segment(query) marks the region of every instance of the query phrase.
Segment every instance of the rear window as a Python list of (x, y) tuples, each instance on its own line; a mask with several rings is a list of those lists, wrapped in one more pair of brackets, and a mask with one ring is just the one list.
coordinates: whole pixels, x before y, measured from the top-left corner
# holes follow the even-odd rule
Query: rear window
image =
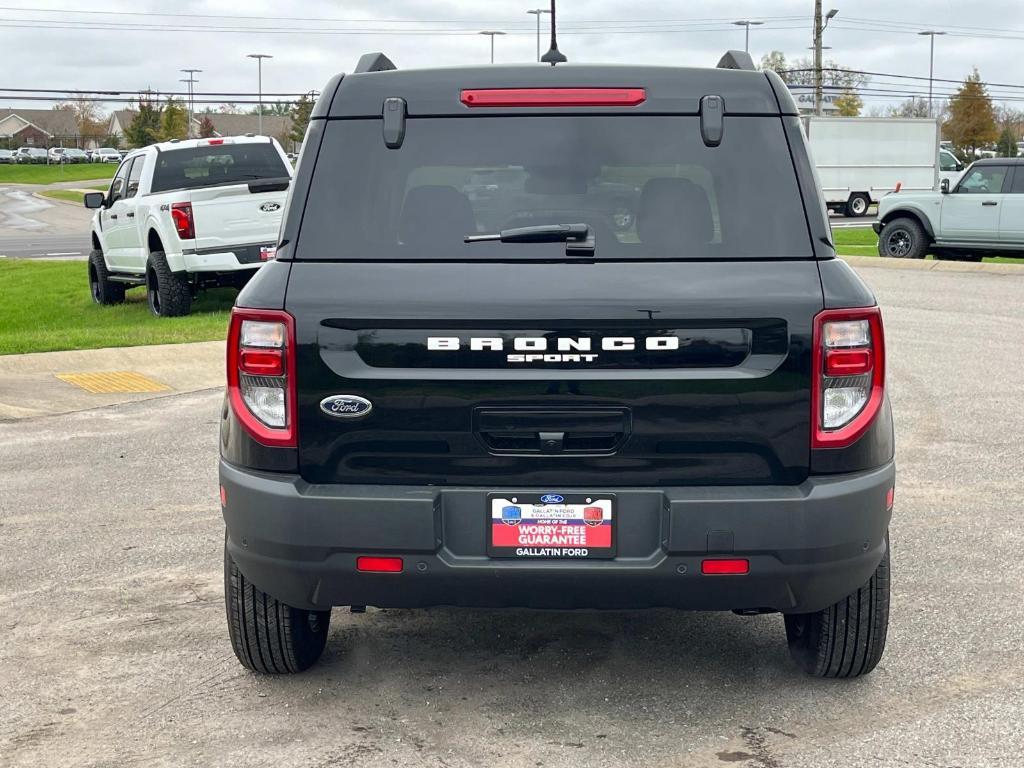
[(152, 185), (152, 192), (244, 183), (256, 179), (285, 177), (289, 175), (279, 154), (273, 144), (261, 142), (230, 145), (203, 146), (194, 148), (164, 151), (158, 154)]
[(311, 186), (295, 254), (299, 259), (564, 258), (565, 244), (463, 243), (463, 236), (542, 224), (588, 223), (596, 237), (596, 257), (657, 259), (811, 257), (812, 253), (800, 195), (780, 118), (728, 116), (721, 146), (709, 149), (702, 141), (697, 116), (526, 116), (491, 118), (410, 118), (402, 148), (385, 147), (379, 119), (328, 121)]

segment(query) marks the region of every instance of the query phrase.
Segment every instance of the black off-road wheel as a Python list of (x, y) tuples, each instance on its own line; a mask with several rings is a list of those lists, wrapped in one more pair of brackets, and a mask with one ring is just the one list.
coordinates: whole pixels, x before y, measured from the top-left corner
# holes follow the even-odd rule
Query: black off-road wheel
[(163, 252), (154, 251), (148, 260), (146, 272), (146, 284), (148, 305), (152, 314), (158, 317), (171, 317), (188, 315), (191, 309), (192, 291), (185, 274), (171, 271)]
[(101, 250), (92, 250), (88, 260), (88, 274), (91, 297), (96, 304), (105, 305), (112, 305), (124, 303), (126, 284), (111, 281)]
[(237, 658), (247, 669), (264, 674), (285, 674), (302, 672), (312, 666), (320, 657), (325, 647), (330, 623), (330, 611), (308, 611), (289, 606), (264, 593), (247, 580), (229, 555), (225, 541), (224, 566), (226, 611), (231, 644)]
[(881, 659), (885, 647), (889, 616), (890, 592), (890, 558), (887, 538), (885, 554), (868, 583), (850, 595), (825, 609), (815, 613), (785, 615), (785, 625), (790, 654), (799, 667), (812, 676), (827, 678), (854, 678), (871, 672)]
[(906, 258), (921, 259), (926, 255), (929, 244), (925, 231), (917, 221), (911, 218), (902, 217), (893, 220), (885, 225), (879, 238), (878, 251), (880, 256), (894, 258)]

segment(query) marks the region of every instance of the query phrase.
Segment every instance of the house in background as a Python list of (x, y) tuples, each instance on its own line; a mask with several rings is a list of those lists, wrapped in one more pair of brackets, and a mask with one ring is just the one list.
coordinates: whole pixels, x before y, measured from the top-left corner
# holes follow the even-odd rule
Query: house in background
[(84, 140), (80, 135), (74, 115), (67, 110), (45, 109), (26, 109), (0, 108), (0, 143), (10, 148), (25, 146), (46, 148), (58, 146), (90, 148), (96, 143), (92, 140)]
[[(211, 112), (193, 114), (192, 131), (193, 135), (198, 136), (203, 118), (209, 118), (213, 126), (215, 137), (259, 134), (259, 116), (254, 114), (228, 114)], [(289, 140), (288, 135), (292, 129), (292, 121), (289, 117), (264, 114), (262, 119), (263, 135), (275, 138), (279, 141), (286, 152), (295, 152), (298, 143)]]
[[(209, 118), (213, 126), (213, 136), (218, 137), (259, 133), (259, 116), (252, 114), (243, 114), (210, 112), (193, 114), (191, 126), (191, 137), (198, 137), (204, 117)], [(292, 128), (291, 118), (266, 114), (263, 117), (263, 134), (277, 139), (282, 145), (286, 152), (296, 151), (297, 144), (286, 137)], [(132, 110), (116, 110), (110, 114), (107, 134), (119, 137), (126, 145), (125, 132), (138, 112)]]
[(116, 110), (111, 112), (108, 123), (107, 132), (108, 136), (117, 137), (122, 144), (125, 144), (125, 132), (138, 112), (134, 110)]

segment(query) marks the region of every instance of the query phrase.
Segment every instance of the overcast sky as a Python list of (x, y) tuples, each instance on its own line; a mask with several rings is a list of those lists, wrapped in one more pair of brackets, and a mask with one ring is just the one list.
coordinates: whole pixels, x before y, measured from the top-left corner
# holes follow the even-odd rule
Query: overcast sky
[[(524, 11), (548, 0), (278, 0), (225, 0), (221, 2), (136, 0), (27, 0), (0, 0), (0, 37), (5, 60), (0, 86), (132, 91), (148, 87), (164, 92), (182, 89), (180, 67), (200, 68), (198, 91), (256, 91), (256, 62), (245, 57), (249, 53), (271, 53), (275, 58), (264, 63), (264, 92), (298, 92), (319, 89), (334, 72), (350, 71), (361, 52), (383, 49), (400, 67), (487, 63), (490, 42), (475, 31), (491, 28), (509, 33), (495, 40), (496, 63), (525, 62), (535, 59), (535, 20)], [(713, 66), (724, 49), (743, 47), (743, 29), (729, 24), (734, 19), (762, 19), (765, 25), (751, 29), (751, 52), (756, 59), (771, 49), (780, 49), (792, 60), (809, 54), (813, 0), (559, 0), (560, 47), (572, 63), (602, 62)], [(950, 33), (936, 39), (935, 77), (960, 79), (975, 66), (992, 82), (1024, 85), (1024, 3), (1020, 0), (979, 0), (969, 3), (928, 0), (837, 0), (824, 6), (839, 8), (839, 14), (825, 34), (826, 56), (853, 68), (921, 76), (928, 75), (928, 39), (914, 33), (926, 27)], [(0, 89), (0, 106), (47, 106), (13, 99)], [(880, 94), (866, 97), (866, 107), (898, 99)], [(1015, 94), (1024, 109), (1024, 87), (1018, 91), (994, 89), (997, 96)], [(908, 81), (902, 86), (926, 92), (927, 82)]]

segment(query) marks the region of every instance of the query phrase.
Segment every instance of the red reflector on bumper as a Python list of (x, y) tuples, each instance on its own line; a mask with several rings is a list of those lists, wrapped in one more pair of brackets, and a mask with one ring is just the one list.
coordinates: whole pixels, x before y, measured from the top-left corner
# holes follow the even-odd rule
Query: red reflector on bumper
[(357, 557), (356, 564), (357, 570), (363, 572), (379, 572), (396, 573), (403, 571), (403, 563), (402, 558), (394, 557), (366, 557)]
[(702, 561), (701, 569), (703, 574), (708, 575), (743, 575), (749, 573), (749, 561), (746, 559), (707, 559)]
[(894, 487), (888, 490), (886, 496), (886, 510), (892, 510), (894, 505)]
[(646, 100), (645, 88), (513, 88), (511, 89), (483, 89), (461, 90), (461, 102), (469, 107), (583, 107), (606, 106), (637, 106)]

